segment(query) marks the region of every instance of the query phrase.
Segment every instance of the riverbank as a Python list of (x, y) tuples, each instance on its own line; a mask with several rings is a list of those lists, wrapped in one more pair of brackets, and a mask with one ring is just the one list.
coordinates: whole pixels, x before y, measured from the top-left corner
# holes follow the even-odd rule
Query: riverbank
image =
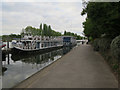
[(60, 59), (46, 68), (39, 72), (34, 75), (28, 79), (19, 84), (20, 85), (15, 86), (15, 88), (118, 88), (118, 82), (114, 75), (111, 71), (109, 67), (105, 62), (102, 56), (98, 53), (93, 51), (93, 48), (89, 45), (81, 45), (73, 49), (68, 53)]

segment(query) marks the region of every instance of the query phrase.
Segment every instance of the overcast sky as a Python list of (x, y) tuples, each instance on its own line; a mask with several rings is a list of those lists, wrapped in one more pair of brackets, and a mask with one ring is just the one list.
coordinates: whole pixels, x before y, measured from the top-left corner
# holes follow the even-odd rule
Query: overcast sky
[(80, 35), (81, 35), (82, 31), (83, 31), (82, 22), (84, 22), (86, 17), (87, 16), (81, 16), (82, 8), (82, 2), (33, 2), (30, 0), (28, 0), (32, 2), (30, 2), (26, 1), (22, 2), (7, 2), (7, 0), (4, 2), (2, 2), (2, 11), (0, 8), (0, 15), (2, 12), (2, 34), (9, 34), (13, 33), (18, 34), (21, 32), (22, 28), (25, 28), (27, 26), (32, 26), (38, 28), (39, 28), (40, 23), (44, 23), (48, 25), (51, 25), (52, 29), (56, 30), (54, 31), (64, 32), (64, 30), (76, 33)]

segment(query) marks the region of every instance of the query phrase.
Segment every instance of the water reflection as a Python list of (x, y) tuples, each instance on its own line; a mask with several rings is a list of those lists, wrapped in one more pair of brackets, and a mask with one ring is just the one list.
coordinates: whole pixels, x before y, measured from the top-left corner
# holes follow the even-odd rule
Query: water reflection
[(66, 47), (68, 48), (64, 48), (60, 49), (50, 52), (42, 54), (36, 54), (22, 55), (11, 54), (5, 55), (4, 60), (2, 62), (2, 66), (6, 68), (6, 69), (3, 74), (3, 88), (9, 88), (14, 86), (18, 83), (29, 77), (33, 74), (37, 72), (43, 68), (47, 66), (61, 57), (65, 54), (70, 51), (70, 48)]

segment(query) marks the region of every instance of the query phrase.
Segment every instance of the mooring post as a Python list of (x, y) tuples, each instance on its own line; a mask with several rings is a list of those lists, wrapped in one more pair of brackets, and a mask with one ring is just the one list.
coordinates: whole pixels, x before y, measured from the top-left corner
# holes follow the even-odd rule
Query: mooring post
[(8, 54), (8, 66), (10, 64), (10, 60), (9, 53)]
[(7, 50), (9, 47), (9, 41), (7, 41)]

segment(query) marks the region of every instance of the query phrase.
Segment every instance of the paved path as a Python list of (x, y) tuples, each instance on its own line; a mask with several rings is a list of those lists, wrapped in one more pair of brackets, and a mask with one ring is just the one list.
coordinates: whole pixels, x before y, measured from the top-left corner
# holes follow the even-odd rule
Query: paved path
[(95, 53), (90, 45), (80, 45), (79, 47), (75, 48), (70, 52), (54, 63), (43, 70), (34, 75), (30, 78), (26, 80), (17, 86), (17, 88), (116, 88), (118, 87), (118, 83), (115, 77), (108, 66), (105, 62), (103, 58), (96, 52)]

